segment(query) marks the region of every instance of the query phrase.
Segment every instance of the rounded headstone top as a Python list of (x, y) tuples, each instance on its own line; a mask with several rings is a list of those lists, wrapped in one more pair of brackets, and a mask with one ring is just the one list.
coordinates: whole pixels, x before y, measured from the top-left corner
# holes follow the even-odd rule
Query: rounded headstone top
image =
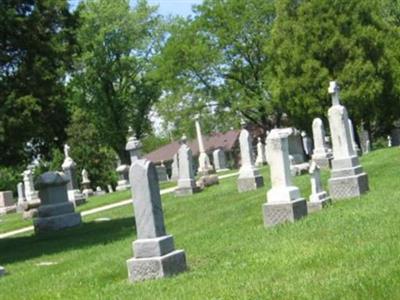
[(61, 172), (48, 171), (50, 172), (46, 172), (39, 176), (35, 182), (35, 187), (36, 189), (40, 189), (51, 186), (56, 186), (68, 184), (69, 180), (65, 174)]

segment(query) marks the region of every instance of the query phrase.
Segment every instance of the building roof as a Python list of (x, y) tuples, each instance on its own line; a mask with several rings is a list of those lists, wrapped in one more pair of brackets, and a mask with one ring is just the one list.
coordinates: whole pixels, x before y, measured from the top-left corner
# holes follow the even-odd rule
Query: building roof
[[(216, 149), (220, 148), (226, 151), (232, 150), (240, 134), (240, 130), (231, 130), (224, 133), (215, 133), (210, 136), (203, 136), (203, 141), (206, 152), (211, 152)], [(178, 140), (171, 143), (160, 148), (145, 155), (145, 159), (146, 158), (156, 163), (156, 162), (172, 160), (173, 156), (177, 153), (180, 145)], [(193, 139), (187, 142), (192, 151), (194, 157), (199, 154), (199, 149), (197, 139)]]

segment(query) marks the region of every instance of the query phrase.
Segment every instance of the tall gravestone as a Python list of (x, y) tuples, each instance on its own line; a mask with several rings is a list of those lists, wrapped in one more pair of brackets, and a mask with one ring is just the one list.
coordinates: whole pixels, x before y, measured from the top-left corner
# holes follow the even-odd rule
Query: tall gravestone
[(23, 182), (19, 182), (17, 185), (17, 192), (18, 196), (17, 205), (17, 212), (21, 212), (24, 210), (26, 199), (25, 195), (24, 186)]
[(303, 147), (304, 151), (307, 156), (307, 157), (311, 157), (313, 144), (312, 140), (307, 134), (305, 131), (302, 131), (301, 134)]
[(38, 208), (40, 204), (40, 200), (37, 192), (34, 187), (33, 177), (33, 173), (31, 168), (27, 167), (29, 168), (22, 173), (23, 177), (24, 189), (26, 200), (23, 205), (23, 218), (25, 219), (34, 217), (37, 213), (37, 208)]
[(362, 154), (362, 152), (355, 140), (354, 131), (353, 123), (352, 123), (351, 119), (348, 119), (349, 126), (349, 130), (353, 147), (355, 152), (358, 156), (361, 156)]
[(258, 137), (257, 148), (257, 155), (255, 165), (258, 167), (263, 165), (266, 163), (265, 150), (264, 144), (262, 142), (260, 137)]
[(82, 172), (82, 182), (81, 184), (83, 189), (82, 193), (87, 197), (94, 195), (93, 189), (91, 187), (91, 180), (90, 182), (88, 171), (85, 169), (83, 169)]
[(388, 145), (388, 147), (392, 147), (392, 138), (389, 134), (387, 137)]
[(270, 227), (287, 222), (292, 222), (307, 215), (307, 205), (305, 199), (301, 197), (299, 188), (292, 184), (292, 177), (290, 171), (290, 167), (288, 143), (288, 130), (273, 129), (268, 137), (267, 154), (268, 152), (268, 162), (270, 166), (271, 188), (267, 193), (267, 202), (263, 206), (264, 224), (266, 227)]
[(320, 174), (320, 169), (316, 162), (312, 160), (309, 171), (311, 184), (311, 194), (309, 200), (307, 204), (308, 208), (308, 214), (313, 212), (318, 211), (330, 204), (331, 200), (328, 195), (326, 191), (324, 191), (322, 186)]
[(329, 190), (332, 199), (350, 198), (359, 196), (369, 190), (368, 177), (360, 164), (352, 142), (349, 125), (347, 111), (345, 107), (340, 104), (339, 97), (339, 87), (335, 81), (330, 81), (329, 91), (332, 97), (332, 107), (328, 110), (328, 114), (332, 141), (333, 155), (331, 177), (329, 180)]
[(199, 115), (197, 115), (195, 119), (195, 124), (198, 143), (199, 149), (199, 154), (198, 163), (199, 161), (198, 174), (201, 176), (205, 176), (214, 172), (213, 166), (211, 164), (208, 156), (206, 152), (205, 151), (201, 129), (199, 121)]
[(217, 149), (213, 151), (213, 157), (214, 165), (216, 172), (220, 172), (227, 171), (228, 169), (226, 164), (226, 160), (225, 153), (223, 149)]
[(38, 218), (34, 218), (34, 228), (36, 233), (59, 230), (62, 229), (77, 226), (81, 223), (81, 217), (80, 213), (75, 213), (74, 209), (74, 205), (69, 199), (67, 191), (67, 185), (70, 179), (67, 175), (59, 172), (46, 172), (37, 179), (35, 184), (37, 189), (39, 190), (39, 195), (41, 200), (41, 204), (38, 210)]
[(264, 186), (264, 182), (263, 178), (254, 164), (254, 160), (252, 148), (252, 140), (249, 132), (245, 129), (245, 125), (246, 124), (242, 123), (242, 129), (239, 138), (241, 158), (241, 166), (239, 172), (239, 176), (237, 180), (237, 186), (239, 192), (244, 192), (257, 189)]
[(186, 270), (186, 259), (184, 250), (175, 250), (174, 241), (173, 236), (166, 233), (158, 179), (155, 167), (151, 162), (144, 159), (139, 159), (132, 162), (130, 169), (130, 180), (132, 188), (134, 210), (137, 235), (137, 240), (133, 242), (133, 247), (134, 257), (127, 261), (129, 280), (133, 282), (151, 279), (155, 279), (176, 274)]
[(190, 195), (194, 193), (199, 191), (199, 189), (196, 185), (193, 168), (193, 161), (192, 152), (186, 143), (186, 136), (183, 136), (181, 140), (181, 145), (178, 152), (179, 164), (179, 178), (177, 184), (177, 188), (174, 193), (178, 196)]
[(332, 155), (328, 148), (325, 139), (325, 130), (323, 122), (320, 118), (316, 118), (313, 120), (312, 127), (314, 143), (314, 148), (312, 158), (313, 162), (314, 161), (322, 168), (330, 168), (330, 163), (332, 159)]
[(69, 153), (70, 148), (66, 143), (64, 146), (64, 152), (65, 158), (62, 167), (64, 173), (68, 179), (69, 180), (67, 184), (68, 196), (69, 201), (70, 201), (76, 206), (80, 205), (86, 202), (85, 196), (80, 192), (77, 181), (76, 172), (76, 164), (70, 156)]
[(171, 180), (173, 181), (177, 181), (179, 178), (179, 166), (178, 157), (178, 153), (175, 153), (173, 157), (173, 161), (171, 167)]

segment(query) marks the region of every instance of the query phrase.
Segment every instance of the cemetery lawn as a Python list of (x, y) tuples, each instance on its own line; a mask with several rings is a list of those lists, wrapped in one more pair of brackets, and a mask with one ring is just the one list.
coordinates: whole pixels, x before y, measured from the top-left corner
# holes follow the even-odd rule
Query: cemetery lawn
[[(174, 236), (176, 248), (186, 250), (189, 270), (175, 277), (135, 284), (128, 284), (125, 261), (133, 256), (131, 244), (135, 239), (134, 221), (130, 205), (84, 217), (84, 224), (77, 228), (40, 236), (29, 234), (0, 240), (0, 264), (6, 268), (8, 275), (0, 279), (0, 299), (7, 299), (351, 299), (400, 299), (400, 182), (399, 178), (400, 148), (392, 148), (373, 152), (361, 158), (364, 169), (368, 172), (371, 191), (359, 199), (336, 202), (330, 207), (295, 223), (282, 225), (268, 230), (263, 227), (261, 208), (266, 199), (266, 192), (270, 185), (266, 167), (262, 170), (266, 186), (256, 191), (240, 194), (236, 190), (236, 177), (228, 178), (221, 183), (191, 197), (177, 198), (172, 194), (162, 195), (167, 231)], [(295, 178), (295, 183), (300, 187), (303, 197), (308, 197), (310, 189), (308, 175)], [(99, 217), (112, 219), (104, 222), (94, 222)], [(39, 263), (55, 263), (38, 267)], [(324, 172), (324, 183), (328, 177), (328, 173)]]

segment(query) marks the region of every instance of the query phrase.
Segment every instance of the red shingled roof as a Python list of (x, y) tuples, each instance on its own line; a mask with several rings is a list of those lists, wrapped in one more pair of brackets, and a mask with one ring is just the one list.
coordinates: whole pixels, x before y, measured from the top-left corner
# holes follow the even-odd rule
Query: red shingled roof
[[(204, 145), (206, 152), (210, 152), (218, 148), (222, 148), (226, 151), (230, 151), (235, 145), (240, 133), (240, 130), (231, 130), (225, 133), (216, 133), (209, 136), (203, 136)], [(178, 140), (171, 143), (160, 148), (145, 155), (145, 159), (146, 158), (156, 163), (156, 162), (172, 160), (173, 156), (178, 150), (180, 145)], [(188, 145), (191, 149), (193, 153), (193, 156), (197, 156), (199, 153), (197, 138), (192, 140), (188, 141)]]

